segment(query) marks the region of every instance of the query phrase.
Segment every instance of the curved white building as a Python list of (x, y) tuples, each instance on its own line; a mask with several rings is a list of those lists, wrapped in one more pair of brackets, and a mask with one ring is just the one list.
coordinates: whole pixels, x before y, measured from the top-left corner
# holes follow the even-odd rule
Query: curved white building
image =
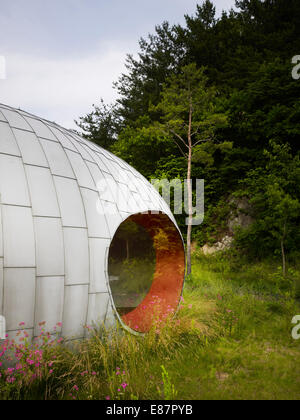
[[(15, 338), (22, 322), (30, 337), (39, 335), (39, 322), (46, 322), (46, 329), (51, 332), (56, 327), (65, 338), (81, 338), (85, 336), (85, 326), (104, 324), (109, 327), (118, 321), (129, 330), (143, 332), (149, 328), (154, 312), (154, 302), (160, 302), (157, 306), (160, 317), (177, 308), (182, 289), (184, 276), (184, 249), (178, 228), (169, 208), (157, 192), (145, 178), (125, 162), (98, 146), (53, 123), (5, 105), (0, 105), (0, 315), (4, 315), (9, 338)], [(111, 259), (117, 268), (116, 253), (122, 252), (125, 245), (134, 249), (135, 255), (142, 250), (153, 248), (153, 275), (149, 284), (137, 297), (134, 303), (126, 304), (126, 311), (119, 311), (115, 300), (126, 297), (126, 290), (122, 289), (121, 276), (110, 275), (109, 256), (113, 237), (117, 251), (111, 251)], [(120, 241), (116, 231), (129, 222), (138, 229), (124, 230), (138, 232), (132, 244), (120, 234)], [(129, 273), (139, 290), (139, 274), (135, 275), (133, 266), (129, 266)], [(142, 230), (148, 238), (139, 246), (137, 241)], [(119, 268), (129, 260), (121, 257)], [(114, 294), (117, 289), (123, 290), (117, 298)]]

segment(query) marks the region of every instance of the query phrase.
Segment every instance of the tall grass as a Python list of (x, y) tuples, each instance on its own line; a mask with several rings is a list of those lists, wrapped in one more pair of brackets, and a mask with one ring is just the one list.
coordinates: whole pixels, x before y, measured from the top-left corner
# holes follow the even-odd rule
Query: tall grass
[[(24, 340), (20, 343), (7, 343), (6, 348), (10, 348), (15, 354), (22, 352), (22, 369), (4, 370), (0, 379), (0, 398), (10, 398), (19, 399), (30, 398), (53, 399), (119, 399), (158, 398), (165, 393), (168, 377), (165, 371), (161, 373), (161, 361), (170, 359), (189, 343), (196, 343), (200, 345), (211, 335), (205, 325), (188, 315), (184, 303), (182, 303), (177, 318), (167, 318), (164, 323), (156, 323), (148, 334), (138, 337), (134, 336), (119, 328), (113, 329), (101, 328), (97, 331), (90, 332), (90, 338), (83, 341), (74, 341), (67, 343), (59, 343), (48, 340), (39, 346), (42, 356), (37, 368), (34, 363), (28, 366), (28, 360), (32, 360), (37, 347)], [(50, 363), (51, 368), (44, 372), (40, 372), (40, 365), (46, 366)], [(24, 365), (29, 368), (24, 377)], [(47, 337), (48, 333), (43, 333), (43, 337)]]
[(296, 360), (300, 355), (299, 343), (291, 338), (291, 318), (300, 311), (299, 304), (296, 299), (295, 279), (299, 273), (295, 266), (288, 279), (282, 279), (274, 262), (259, 262), (248, 266), (223, 255), (207, 258), (195, 253), (193, 264), (193, 275), (188, 278), (185, 285), (184, 298), (176, 315), (154, 325), (150, 332), (142, 336), (134, 336), (120, 328), (107, 330), (103, 327), (90, 333), (88, 340), (65, 343), (52, 340), (42, 329), (41, 336), (39, 367), (28, 363), (27, 359), (33, 361), (36, 348), (25, 340), (12, 345), (12, 350), (22, 352), (22, 368), (8, 371), (6, 366), (0, 367), (0, 399), (158, 399), (247, 398), (300, 398), (299, 368)]

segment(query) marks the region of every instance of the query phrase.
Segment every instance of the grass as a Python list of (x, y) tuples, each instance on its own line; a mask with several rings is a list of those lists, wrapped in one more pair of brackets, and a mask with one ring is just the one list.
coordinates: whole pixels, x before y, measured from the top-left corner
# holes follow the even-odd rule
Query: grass
[[(205, 257), (195, 254), (193, 264), (193, 274), (186, 282), (183, 301), (175, 318), (168, 319), (165, 324), (157, 324), (145, 337), (135, 337), (123, 331), (100, 331), (87, 340), (67, 347), (57, 342), (52, 343), (43, 331), (42, 359), (38, 368), (26, 365), (25, 374), (10, 372), (9, 377), (16, 377), (12, 383), (7, 383), (7, 373), (2, 366), (2, 376), (0, 380), (0, 399), (190, 399), (300, 399), (300, 340), (294, 340), (291, 335), (293, 315), (300, 314), (300, 306), (297, 298), (299, 267), (294, 267), (285, 280), (275, 262), (246, 263), (225, 255), (216, 257)], [(34, 357), (28, 343), (23, 350), (24, 356)], [(32, 378), (40, 368), (41, 373)]]

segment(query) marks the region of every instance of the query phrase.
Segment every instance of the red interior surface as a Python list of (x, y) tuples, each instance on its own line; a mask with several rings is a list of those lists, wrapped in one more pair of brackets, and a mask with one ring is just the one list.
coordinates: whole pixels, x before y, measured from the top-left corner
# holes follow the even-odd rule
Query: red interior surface
[(185, 264), (185, 256), (183, 243), (180, 235), (176, 227), (166, 214), (138, 214), (128, 218), (146, 229), (153, 240), (156, 254), (156, 264), (153, 282), (149, 292), (141, 303), (130, 312), (122, 316), (123, 322), (131, 328), (139, 332), (148, 332), (154, 322), (160, 322), (169, 315), (176, 310), (181, 294), (184, 280)]

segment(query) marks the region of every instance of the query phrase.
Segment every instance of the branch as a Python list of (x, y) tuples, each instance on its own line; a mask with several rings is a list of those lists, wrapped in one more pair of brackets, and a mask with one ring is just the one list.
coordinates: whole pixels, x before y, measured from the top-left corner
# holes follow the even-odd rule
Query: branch
[(177, 134), (174, 130), (170, 129), (169, 129), (172, 134), (174, 135), (183, 142), (183, 143), (187, 148), (189, 147), (187, 143), (185, 142), (181, 136)]
[(188, 154), (183, 152), (182, 148), (180, 146), (176, 140), (174, 138), (173, 140), (180, 150), (183, 156), (186, 158), (188, 157)]
[(209, 137), (206, 139), (201, 139), (197, 141), (197, 142), (192, 145), (192, 147), (194, 147), (201, 142), (206, 142), (213, 139), (213, 137)]
[[(182, 149), (178, 143), (175, 139), (174, 137), (173, 140), (177, 146), (184, 157), (187, 158), (188, 155), (185, 153), (184, 153)], [(184, 143), (186, 145), (183, 139), (178, 135), (174, 132), (175, 135), (181, 139)], [(162, 132), (167, 135), (169, 134), (168, 132), (162, 129)], [(169, 131), (172, 132), (172, 130)]]
[(198, 133), (199, 131), (200, 126), (198, 126), (196, 130), (197, 131), (194, 131), (191, 135), (191, 137)]

